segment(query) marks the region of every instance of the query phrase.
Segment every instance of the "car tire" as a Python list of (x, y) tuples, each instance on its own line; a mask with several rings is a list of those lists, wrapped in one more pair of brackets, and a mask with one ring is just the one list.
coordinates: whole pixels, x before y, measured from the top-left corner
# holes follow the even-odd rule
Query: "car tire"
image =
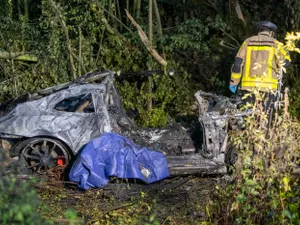
[(20, 161), (22, 170), (32, 174), (49, 175), (58, 177), (62, 178), (65, 168), (69, 165), (70, 161), (70, 155), (68, 149), (61, 141), (54, 139), (46, 137), (37, 137), (35, 138), (31, 138), (24, 141), (23, 140), (24, 144), (20, 152)]
[(229, 147), (225, 157), (225, 163), (230, 166), (234, 166), (236, 163), (238, 159), (238, 155), (236, 149), (237, 148), (231, 145), (229, 145)]

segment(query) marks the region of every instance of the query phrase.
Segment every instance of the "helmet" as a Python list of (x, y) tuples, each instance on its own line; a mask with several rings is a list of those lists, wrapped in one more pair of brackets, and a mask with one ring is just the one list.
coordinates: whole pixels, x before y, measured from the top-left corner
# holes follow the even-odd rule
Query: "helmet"
[(260, 22), (256, 22), (254, 26), (254, 33), (256, 33), (256, 34), (260, 32), (264, 27), (269, 29), (271, 31), (275, 33), (277, 31), (277, 27), (274, 23), (267, 21), (258, 21)]

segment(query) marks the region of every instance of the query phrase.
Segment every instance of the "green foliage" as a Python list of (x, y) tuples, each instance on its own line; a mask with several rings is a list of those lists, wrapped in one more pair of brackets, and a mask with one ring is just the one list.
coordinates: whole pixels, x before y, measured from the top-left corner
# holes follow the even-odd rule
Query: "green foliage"
[(216, 30), (221, 29), (225, 30), (227, 26), (226, 21), (225, 23), (219, 15), (214, 18), (208, 17), (205, 21), (198, 19), (192, 19), (186, 20), (182, 23), (177, 26), (173, 32), (172, 35), (166, 36), (162, 43), (166, 44), (164, 49), (168, 52), (181, 51), (185, 50), (194, 51), (210, 52), (211, 50), (208, 46), (213, 37)]
[(1, 221), (0, 224), (38, 224), (52, 224), (46, 221), (42, 216), (37, 213), (38, 205), (38, 201), (37, 197), (35, 193), (28, 184), (19, 182), (14, 178), (10, 178), (5, 177), (0, 183), (1, 187), (0, 201), (1, 205), (0, 210)]
[(145, 78), (139, 87), (138, 82), (131, 83), (127, 81), (123, 81), (117, 85), (123, 100), (124, 106), (126, 110), (132, 111), (137, 113), (136, 121), (142, 126), (151, 127), (166, 126), (170, 117), (174, 118), (177, 116), (190, 114), (190, 107), (193, 101), (193, 96), (194, 90), (186, 88), (189, 86), (189, 78), (187, 74), (176, 74), (172, 76), (166, 74), (162, 75), (154, 75), (151, 80), (151, 84), (153, 89), (152, 97), (153, 103), (153, 109), (149, 113), (147, 110), (147, 102), (149, 98), (148, 89), (148, 82)]
[[(0, 102), (27, 93), (72, 80), (70, 56), (74, 58), (76, 76), (95, 69), (109, 69), (117, 71), (138, 71), (147, 69), (150, 63), (153, 69), (159, 67), (149, 59), (149, 55), (142, 43), (138, 34), (124, 14), (125, 1), (53, 0), (59, 10), (55, 11), (50, 0), (12, 1), (2, 0), (0, 23), (0, 50), (29, 53), (38, 56), (38, 63), (34, 64), (13, 60), (0, 60)], [(137, 113), (135, 118), (140, 125), (152, 127), (165, 126), (173, 118), (190, 115), (194, 91), (200, 88), (220, 92), (227, 89), (231, 67), (236, 51), (235, 47), (251, 34), (251, 26), (254, 21), (265, 19), (274, 21), (279, 27), (278, 37), (283, 37), (283, 31), (299, 28), (299, 1), (293, 0), (275, 1), (254, 2), (250, 0), (239, 1), (246, 20), (246, 26), (238, 19), (232, 1), (200, 1), (157, 0), (163, 24), (163, 36), (155, 35), (158, 30), (154, 21), (154, 46), (160, 52), (164, 52), (170, 68), (181, 71), (172, 76), (166, 75), (154, 76), (150, 80), (153, 90), (151, 97), (148, 93), (148, 79), (143, 78), (132, 81), (120, 81), (118, 85), (126, 109)], [(299, 190), (295, 183), (296, 179), (289, 170), (279, 171), (277, 167), (280, 160), (273, 160), (274, 151), (287, 148), (286, 154), (280, 158), (285, 162), (290, 162), (291, 150), (296, 152), (298, 125), (293, 121), (278, 117), (274, 127), (274, 135), (268, 141), (263, 138), (266, 131), (251, 117), (247, 122), (250, 128), (240, 133), (233, 134), (233, 138), (237, 143), (244, 158), (240, 159), (243, 164), (236, 184), (230, 185), (222, 195), (226, 200), (216, 202), (216, 211), (208, 212), (211, 222), (218, 218), (222, 218), (218, 223), (225, 223), (223, 219), (237, 224), (262, 222), (262, 215), (269, 220), (265, 223), (297, 223), (299, 218)], [(47, 215), (47, 206), (40, 205), (31, 186), (23, 183), (15, 177), (6, 175), (3, 179), (1, 172), (0, 220), (5, 219), (7, 223), (14, 223), (32, 224), (33, 217), (36, 224), (45, 224), (44, 219), (34, 211), (39, 207), (42, 213)], [(136, 213), (149, 214), (149, 205), (140, 201), (124, 210), (115, 210), (99, 217), (99, 210), (86, 213), (93, 218), (100, 218), (97, 222), (103, 223), (109, 221), (120, 224), (138, 224)], [(299, 85), (296, 68), (285, 77), (291, 89), (290, 95), (291, 105), (290, 110), (293, 115), (300, 117)], [(144, 31), (147, 31), (147, 7), (142, 7), (139, 22)], [(253, 149), (259, 149), (259, 154), (266, 156), (254, 162), (249, 156)], [(77, 219), (75, 212), (67, 211), (65, 216), (73, 221)], [(153, 101), (153, 109), (149, 112), (146, 107), (150, 97)], [(60, 21), (65, 22), (69, 37), (68, 41)], [(221, 40), (231, 44), (231, 48), (220, 46)], [(155, 216), (150, 216), (148, 223), (156, 224)], [(130, 1), (129, 11), (134, 11), (133, 1)], [(57, 212), (64, 214), (64, 210), (56, 207)], [(300, 60), (293, 57), (295, 65)], [(65, 198), (63, 194), (56, 198)], [(120, 6), (118, 14), (117, 1)], [(95, 202), (94, 209), (99, 206)], [(228, 203), (232, 207), (227, 210)], [(68, 47), (68, 43), (71, 47), (71, 53)], [(272, 160), (265, 162), (268, 157)], [(29, 11), (26, 16), (26, 7)]]
[[(11, 224), (12, 225), (29, 225), (42, 224), (49, 225), (56, 224), (60, 220), (57, 218), (47, 218), (47, 208), (49, 207), (41, 202), (34, 187), (38, 182), (38, 178), (33, 178), (22, 180), (19, 175), (20, 173), (20, 165), (18, 161), (11, 161), (9, 154), (6, 154), (6, 151), (0, 147), (0, 220), (1, 225)], [(81, 224), (75, 211), (70, 209), (67, 209), (62, 216), (64, 223), (70, 225)]]
[(300, 81), (298, 75), (298, 67), (296, 66), (291, 68), (290, 67), (287, 71), (287, 74), (285, 74), (284, 79), (283, 78), (285, 87), (290, 87), (290, 93), (289, 91), (290, 101), (290, 105), (289, 110), (291, 114), (292, 115), (297, 118), (299, 119), (300, 117), (300, 95), (299, 97), (300, 89)]
[(163, 42), (168, 42), (170, 43), (166, 46), (165, 50), (169, 52), (173, 52), (175, 50), (191, 50), (198, 51), (206, 48), (207, 50), (207, 43), (204, 43), (204, 37), (208, 35), (209, 33), (209, 29), (201, 20), (197, 19), (193, 19), (191, 20), (187, 20), (180, 24), (176, 27), (176, 31)]
[[(294, 173), (294, 165), (298, 163), (297, 159), (299, 155), (300, 147), (300, 142), (299, 138), (300, 126), (298, 122), (288, 117), (288, 111), (281, 115), (276, 114), (269, 131), (267, 128), (267, 116), (261, 105), (257, 102), (253, 107), (255, 113), (251, 116), (245, 119), (244, 130), (233, 132), (231, 138), (237, 150), (239, 159), (235, 166), (235, 179), (234, 183), (229, 185), (225, 188), (218, 187), (219, 195), (215, 202), (212, 203), (212, 207), (209, 211), (210, 218), (210, 222), (217, 224), (300, 224), (300, 219), (299, 214), (300, 206), (298, 178)], [(221, 218), (218, 222), (216, 218)], [(261, 97), (257, 96), (257, 99)]]
[[(53, 189), (44, 189), (40, 195), (43, 201), (47, 203), (47, 209), (42, 210), (45, 211), (49, 217), (57, 218), (63, 216), (70, 224), (80, 224), (84, 216), (85, 224), (131, 224), (136, 225), (141, 224), (145, 224), (145, 220), (148, 221), (148, 214), (153, 215), (153, 204), (145, 192), (141, 192), (140, 195), (134, 196), (130, 196), (125, 202), (119, 195), (123, 196), (123, 189), (121, 188), (112, 192), (107, 193), (106, 191), (99, 189), (90, 190), (85, 192), (72, 192), (61, 187), (53, 187)], [(66, 209), (71, 203), (82, 218), (80, 218), (74, 210)], [(70, 197), (75, 200), (70, 202)], [(102, 205), (98, 205), (100, 201)], [(61, 221), (58, 218), (57, 221)]]
[(296, 85), (291, 89), (291, 93), (290, 95), (291, 101), (290, 105), (291, 103), (290, 111), (292, 115), (298, 118), (300, 118), (300, 94), (299, 96), (300, 90), (300, 86), (298, 85), (297, 87)]
[(41, 39), (41, 35), (39, 31), (33, 25), (26, 23), (15, 21), (9, 17), (3, 17), (1, 14), (0, 19), (0, 31), (1, 29), (0, 38), (0, 48), (1, 50), (5, 50), (11, 52), (17, 52), (30, 51), (35, 52), (35, 49), (39, 47), (39, 43), (37, 40)]
[[(58, 10), (58, 12), (49, 0), (43, 0), (40, 4), (42, 11), (39, 23), (27, 23), (26, 20), (15, 20), (10, 16), (0, 18), (0, 50), (3, 49), (9, 52), (30, 52), (38, 57), (38, 63), (34, 65), (25, 62), (21, 62), (13, 60), (6, 60), (0, 61), (0, 101), (4, 101), (10, 98), (18, 96), (27, 93), (32, 93), (40, 89), (69, 81), (74, 78), (71, 73), (70, 56), (74, 58), (75, 73), (79, 76), (83, 73), (96, 69), (104, 69), (130, 71), (136, 71), (145, 69), (145, 63), (147, 55), (143, 56), (139, 50), (130, 44), (130, 41), (120, 35), (117, 29), (107, 23), (106, 15), (104, 13), (103, 8), (91, 1), (59, 1), (54, 3)], [(68, 40), (61, 22), (65, 23), (69, 36)], [(71, 46), (71, 51), (67, 48), (68, 44)], [(127, 36), (132, 37), (129, 33)]]
[(69, 221), (69, 225), (78, 225), (80, 224), (78, 220), (78, 216), (76, 212), (77, 211), (75, 211), (72, 209), (67, 209), (65, 213), (65, 218)]
[[(40, 203), (34, 190), (31, 185), (31, 181), (27, 182), (22, 181), (16, 175), (17, 171), (15, 167), (10, 164), (10, 160), (9, 155), (6, 155), (4, 149), (0, 148), (0, 160), (2, 161), (0, 165), (0, 224), (22, 224), (26, 225), (41, 224), (53, 224), (48, 221), (38, 213), (37, 213)], [(5, 171), (11, 171), (8, 173)]]
[[(28, 92), (32, 92), (42, 88), (46, 85), (50, 86), (73, 79), (69, 57), (73, 55), (76, 77), (95, 68), (128, 71), (145, 70), (149, 64), (148, 55), (134, 26), (130, 28), (130, 23), (124, 14), (125, 2), (121, 1), (114, 2), (110, 5), (110, 1), (80, 1), (76, 0), (68, 1), (63, 0), (53, 1), (59, 10), (55, 11), (50, 0), (34, 1), (26, 1), (30, 15), (26, 15), (26, 2), (17, 2), (14, 6), (10, 1), (4, 0), (3, 5), (7, 12), (1, 19), (0, 28), (0, 48), (9, 51), (29, 52), (38, 56), (38, 65), (34, 66), (19, 62), (1, 61), (0, 81), (7, 81), (0, 84), (1, 93), (0, 101)], [(164, 30), (163, 36), (154, 35), (154, 44), (160, 52), (164, 51), (169, 64), (173, 64), (174, 60), (178, 64), (175, 68), (183, 67), (204, 89), (216, 92), (221, 92), (226, 89), (229, 81), (230, 69), (236, 51), (220, 45), (221, 40), (236, 44), (235, 37), (240, 43), (251, 31), (252, 21), (259, 20), (262, 14), (267, 18), (275, 18), (282, 30), (286, 30), (290, 23), (295, 25), (300, 17), (297, 13), (298, 3), (292, 0), (286, 0), (275, 5), (269, 0), (263, 3), (255, 3), (249, 0), (239, 2), (247, 21), (246, 30), (234, 12), (234, 5), (224, 1), (211, 1), (202, 4), (196, 1), (175, 1), (157, 0)], [(143, 30), (147, 31), (147, 7), (142, 8), (141, 13), (143, 17), (138, 20)], [(19, 82), (26, 82), (31, 75), (34, 80), (42, 77), (43, 81), (33, 84), (18, 85)], [(59, 21), (65, 22), (69, 35), (69, 41), (66, 40), (64, 30)], [(291, 18), (287, 19), (277, 12), (286, 11), (290, 12)], [(130, 0), (129, 11), (134, 11), (135, 7)], [(71, 45), (71, 54), (67, 47), (67, 42)], [(158, 31), (154, 23), (154, 34)], [(232, 36), (224, 35), (223, 31), (228, 33)], [(161, 112), (154, 112), (155, 116), (162, 113)], [(38, 10), (30, 5), (36, 5)], [(25, 79), (19, 79), (20, 75)]]
[[(284, 83), (285, 86), (290, 88), (290, 93), (289, 91), (290, 99), (290, 105), (289, 109), (292, 115), (299, 119), (300, 117), (300, 101), (299, 94), (298, 94), (300, 90), (299, 87), (300, 82), (299, 79), (299, 75), (298, 66), (297, 64), (293, 66), (290, 66), (284, 75), (283, 79)], [(299, 60), (299, 55), (300, 51), (298, 46), (299, 44), (300, 37), (300, 33), (298, 32), (295, 33), (293, 32), (285, 34), (285, 42), (282, 46), (289, 51), (291, 55), (292, 62), (297, 63), (298, 58)]]
[(222, 30), (229, 30), (229, 26), (226, 21), (225, 22), (219, 14), (215, 16), (209, 16), (204, 19), (200, 19), (196, 18), (192, 19), (188, 19), (176, 26), (169, 34), (164, 36), (161, 41), (164, 46), (167, 53), (182, 67), (189, 73), (192, 74), (192, 79), (202, 84), (204, 89), (209, 90), (214, 89), (215, 92), (221, 92), (225, 85), (221, 85), (221, 89), (215, 88), (215, 81), (229, 82), (230, 69), (234, 56), (233, 57), (234, 52), (231, 52), (224, 48), (220, 47), (220, 43), (223, 39)]
[[(142, 43), (136, 28), (132, 26), (124, 14), (125, 2), (119, 1), (119, 6), (115, 4), (109, 5), (109, 1), (80, 1), (76, 0), (68, 1), (63, 0), (53, 1), (58, 10), (53, 5), (50, 0), (44, 0), (36, 2), (40, 11), (35, 10), (29, 6), (29, 16), (25, 19), (25, 5), (18, 3), (13, 7), (9, 1), (4, 1), (9, 13), (1, 17), (0, 30), (0, 49), (11, 51), (31, 53), (38, 57), (38, 63), (34, 65), (24, 62), (5, 60), (0, 60), (0, 98), (1, 102), (28, 92), (31, 93), (46, 87), (69, 81), (73, 78), (72, 69), (74, 65), (76, 76), (95, 69), (108, 69), (118, 71), (138, 71), (147, 69), (150, 63), (153, 69), (158, 67), (156, 63), (150, 62), (148, 53)], [(235, 36), (240, 42), (245, 36), (244, 28), (235, 16), (233, 6), (225, 2), (214, 1), (204, 4), (197, 2), (169, 1), (157, 0), (165, 30), (162, 36), (156, 35), (157, 29), (154, 22), (154, 41), (153, 46), (157, 48), (159, 52), (164, 52), (170, 68), (174, 69), (183, 68), (203, 89), (221, 93), (228, 89), (230, 68), (234, 58), (235, 50), (220, 46), (221, 40), (236, 45)], [(190, 100), (185, 99), (192, 97), (194, 87), (193, 82), (188, 82), (183, 76), (184, 84), (187, 88), (182, 88), (175, 79), (164, 80), (165, 87), (159, 86), (156, 77), (152, 80), (154, 91), (152, 97), (147, 94), (147, 81), (135, 85), (131, 82), (123, 87), (122, 96), (125, 100), (125, 107), (138, 112), (138, 123), (148, 126), (165, 125), (168, 121), (168, 117), (178, 115), (180, 109), (182, 114), (186, 114)], [(249, 1), (242, 1), (241, 6), (247, 18), (255, 18), (263, 12), (272, 15), (271, 10), (266, 12), (256, 3)], [(146, 23), (147, 7), (140, 12), (144, 16), (138, 20), (143, 30), (147, 31), (148, 24)], [(153, 97), (154, 107), (152, 111), (147, 111), (147, 101)], [(293, 1), (286, 1), (288, 10), (292, 10)], [(139, 99), (135, 100), (129, 93), (129, 89), (131, 93), (138, 93)], [(66, 24), (69, 40), (67, 39), (62, 22)], [(130, 2), (129, 12), (135, 8)], [(295, 89), (295, 99), (292, 95), (292, 100), (296, 99), (298, 90)], [(75, 61), (71, 66), (70, 57)], [(129, 88), (133, 84), (137, 89)], [(269, 3), (263, 6), (272, 7)], [(224, 35), (224, 31), (231, 35)], [(18, 6), (22, 11), (17, 11)], [(166, 92), (168, 86), (170, 92)], [(187, 93), (190, 97), (184, 97)], [(292, 112), (297, 112), (297, 108)]]

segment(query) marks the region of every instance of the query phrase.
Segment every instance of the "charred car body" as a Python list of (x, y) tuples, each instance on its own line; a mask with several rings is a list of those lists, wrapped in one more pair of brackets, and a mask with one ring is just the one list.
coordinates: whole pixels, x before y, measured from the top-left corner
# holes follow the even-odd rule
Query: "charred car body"
[[(233, 163), (236, 156), (228, 147), (228, 127), (238, 125), (242, 114), (237, 113), (236, 105), (228, 98), (198, 91), (195, 95), (199, 105), (199, 123), (200, 133), (195, 134), (195, 129), (187, 129), (179, 125), (172, 125), (164, 129), (139, 129), (135, 124), (126, 114), (123, 108), (121, 99), (113, 83), (114, 73), (109, 71), (101, 72), (96, 71), (87, 74), (72, 82), (49, 88), (32, 95), (26, 95), (0, 105), (0, 138), (10, 152), (12, 157), (17, 157), (32, 171), (38, 173), (59, 166), (67, 166), (80, 150), (86, 144), (92, 139), (98, 137), (105, 132), (112, 132), (120, 134), (132, 139), (136, 143), (164, 153), (167, 159), (169, 171), (171, 175), (198, 173), (218, 174), (227, 172), (228, 164)], [(101, 83), (91, 83), (100, 79)]]

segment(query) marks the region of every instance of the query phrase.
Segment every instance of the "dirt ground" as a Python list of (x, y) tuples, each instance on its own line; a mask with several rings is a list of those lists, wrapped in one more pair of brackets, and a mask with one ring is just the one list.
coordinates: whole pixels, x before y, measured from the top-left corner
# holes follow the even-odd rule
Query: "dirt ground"
[[(56, 176), (62, 171), (53, 171), (53, 177), (46, 176), (33, 183), (34, 187), (38, 194), (43, 204), (39, 209), (40, 213), (57, 224), (91, 224), (95, 225), (110, 224), (132, 224), (163, 225), (170, 224), (174, 225), (185, 224), (198, 224), (207, 219), (206, 214), (207, 206), (212, 196), (215, 192), (215, 187), (225, 183), (225, 179), (221, 177), (183, 176), (172, 177), (152, 184), (146, 184), (136, 180), (121, 180), (112, 178), (108, 185), (101, 189), (91, 189), (87, 191), (80, 190), (75, 183), (61, 181), (61, 178)], [(72, 209), (71, 213), (72, 223), (70, 223), (70, 219), (66, 219), (66, 213), (71, 211), (67, 209)]]
[(144, 184), (134, 180), (130, 181), (126, 180), (112, 180), (104, 189), (91, 189), (87, 191), (78, 190), (76, 184), (65, 182), (45, 181), (37, 184), (36, 187), (40, 197), (44, 203), (44, 208), (41, 208), (41, 213), (47, 217), (57, 221), (63, 224), (63, 212), (70, 208), (75, 210), (78, 214), (73, 224), (177, 224), (199, 224), (206, 219), (206, 215), (205, 210), (211, 196), (215, 190), (215, 186), (225, 181), (220, 177), (207, 177), (187, 176), (185, 177), (175, 177), (151, 184)]

